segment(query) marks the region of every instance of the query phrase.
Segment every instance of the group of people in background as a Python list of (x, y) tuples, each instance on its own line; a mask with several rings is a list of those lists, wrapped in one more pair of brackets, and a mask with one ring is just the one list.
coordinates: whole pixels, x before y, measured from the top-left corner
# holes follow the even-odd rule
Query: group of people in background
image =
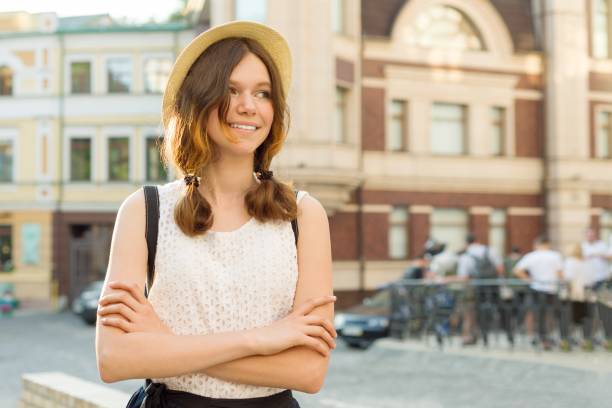
[[(494, 249), (479, 242), (473, 233), (466, 236), (466, 247), (458, 253), (448, 249), (445, 244), (431, 239), (426, 242), (422, 257), (417, 261), (406, 277), (431, 280), (446, 284), (461, 282), (468, 283), (464, 288), (458, 312), (461, 323), (462, 344), (467, 345), (476, 344), (483, 324), (480, 305), (484, 302), (492, 302), (509, 307), (499, 308), (503, 327), (510, 325), (518, 311), (509, 306), (513, 304), (523, 304), (525, 312), (521, 317), (532, 343), (545, 349), (551, 349), (555, 343), (550, 334), (556, 322), (560, 333), (558, 345), (562, 350), (569, 350), (577, 340), (573, 335), (572, 327), (581, 327), (581, 347), (585, 350), (592, 350), (597, 343), (607, 350), (612, 351), (612, 253), (612, 246), (598, 238), (594, 230), (588, 228), (583, 241), (570, 245), (563, 254), (553, 249), (550, 240), (544, 235), (535, 240), (533, 250), (525, 254), (515, 246), (508, 255), (502, 258)], [(601, 331), (603, 336), (595, 340), (595, 331)], [(488, 285), (491, 279), (502, 279)], [(527, 285), (529, 290), (517, 290)]]

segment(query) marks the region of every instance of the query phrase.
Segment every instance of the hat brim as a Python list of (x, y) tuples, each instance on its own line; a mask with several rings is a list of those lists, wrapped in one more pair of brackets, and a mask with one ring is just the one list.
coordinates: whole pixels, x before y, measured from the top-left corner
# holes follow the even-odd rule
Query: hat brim
[(286, 40), (275, 30), (265, 25), (249, 21), (236, 21), (216, 26), (200, 34), (189, 43), (178, 56), (170, 73), (164, 93), (162, 111), (162, 119), (164, 127), (168, 126), (168, 121), (173, 112), (177, 94), (190, 68), (200, 55), (211, 45), (223, 39), (235, 37), (255, 40), (266, 50), (274, 62), (281, 78), (281, 85), (284, 95), (287, 96), (291, 80), (291, 54)]

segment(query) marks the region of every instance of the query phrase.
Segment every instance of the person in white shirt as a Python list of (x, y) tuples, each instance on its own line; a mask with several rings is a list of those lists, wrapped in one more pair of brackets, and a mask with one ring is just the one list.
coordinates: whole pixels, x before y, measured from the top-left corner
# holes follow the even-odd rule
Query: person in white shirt
[[(563, 261), (560, 253), (551, 249), (549, 239), (543, 236), (536, 239), (534, 244), (535, 250), (527, 254), (519, 261), (514, 270), (514, 274), (520, 279), (529, 281), (532, 292), (533, 303), (532, 304), (533, 310), (528, 313), (525, 318), (528, 334), (534, 336), (534, 313), (537, 314), (538, 322), (538, 331), (539, 341), (545, 349), (551, 349), (551, 343), (547, 337), (546, 323), (547, 319), (548, 311), (555, 302), (563, 267)], [(534, 338), (534, 344), (538, 343)]]
[(593, 229), (590, 228), (586, 230), (585, 237), (585, 241), (582, 242), (582, 252), (588, 268), (590, 268), (595, 280), (594, 285), (599, 286), (610, 277), (610, 267), (609, 262), (612, 257), (607, 245), (603, 240), (598, 239)]

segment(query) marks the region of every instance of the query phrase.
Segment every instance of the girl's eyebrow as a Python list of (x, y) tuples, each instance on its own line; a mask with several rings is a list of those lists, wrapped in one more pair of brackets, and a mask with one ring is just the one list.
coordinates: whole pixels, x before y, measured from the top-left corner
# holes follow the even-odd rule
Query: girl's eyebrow
[[(258, 87), (266, 86), (270, 88), (271, 88), (271, 86), (270, 82), (266, 81), (263, 81), (256, 84), (255, 85), (256, 89)], [(242, 85), (242, 84), (235, 81), (229, 80), (230, 85), (237, 86)]]

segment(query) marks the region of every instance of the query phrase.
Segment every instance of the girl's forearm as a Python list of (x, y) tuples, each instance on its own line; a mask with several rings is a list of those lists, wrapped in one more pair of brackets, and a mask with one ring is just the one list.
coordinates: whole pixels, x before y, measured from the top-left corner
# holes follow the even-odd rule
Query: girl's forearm
[(268, 356), (255, 355), (227, 362), (204, 369), (203, 373), (207, 375), (227, 381), (238, 383), (295, 390), (308, 393), (316, 393), (322, 387), (329, 359), (312, 350), (305, 347), (295, 347), (277, 354)]
[(99, 370), (102, 380), (106, 382), (112, 382), (136, 378), (154, 378), (178, 376), (201, 371), (211, 367), (217, 365), (256, 354), (246, 332), (221, 333), (196, 336), (180, 336), (169, 334), (139, 332), (141, 333), (122, 333), (118, 331), (106, 334), (104, 344), (97, 344), (97, 355)]

